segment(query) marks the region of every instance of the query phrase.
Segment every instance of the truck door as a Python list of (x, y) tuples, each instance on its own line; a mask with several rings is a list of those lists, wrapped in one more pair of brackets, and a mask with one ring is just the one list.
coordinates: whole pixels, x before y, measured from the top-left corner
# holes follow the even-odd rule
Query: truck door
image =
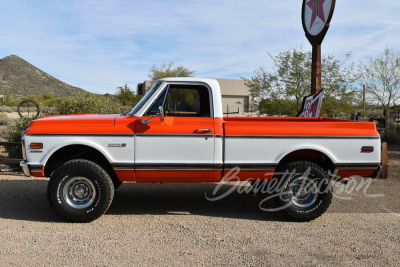
[[(211, 182), (214, 174), (214, 129), (211, 88), (203, 84), (177, 84), (168, 85), (142, 116), (137, 119), (136, 124), (135, 149), (135, 169), (137, 182)], [(163, 107), (164, 113), (164, 121), (159, 117), (152, 118), (148, 124), (142, 121), (159, 113), (159, 106)]]

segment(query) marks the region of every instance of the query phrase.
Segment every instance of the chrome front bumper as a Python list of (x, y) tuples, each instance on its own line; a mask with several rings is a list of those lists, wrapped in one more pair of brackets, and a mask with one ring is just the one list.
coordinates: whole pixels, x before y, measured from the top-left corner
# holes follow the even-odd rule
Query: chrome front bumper
[(30, 171), (28, 163), (26, 161), (22, 161), (21, 160), (20, 165), (22, 168), (25, 176), (29, 176), (27, 177), (31, 176), (30, 173)]
[(31, 176), (30, 173), (30, 171), (28, 163), (25, 161), (27, 160), (25, 148), (25, 139), (24, 135), (25, 135), (23, 131), (21, 140), (22, 146), (22, 152), (24, 161), (22, 161), (21, 160), (20, 165), (22, 168), (25, 176)]

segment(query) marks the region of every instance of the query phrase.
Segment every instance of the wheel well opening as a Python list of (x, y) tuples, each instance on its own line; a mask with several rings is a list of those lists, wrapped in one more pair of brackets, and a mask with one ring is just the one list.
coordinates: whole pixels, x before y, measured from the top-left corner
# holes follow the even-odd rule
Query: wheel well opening
[(70, 160), (79, 158), (84, 159), (90, 160), (98, 164), (102, 167), (108, 172), (112, 179), (114, 179), (117, 177), (112, 167), (108, 161), (102, 153), (95, 149), (91, 147), (83, 145), (71, 145), (62, 148), (55, 152), (49, 159), (46, 164), (44, 172), (46, 177), (50, 176), (52, 172), (64, 163)]
[(277, 169), (287, 164), (288, 162), (298, 160), (306, 160), (312, 162), (313, 162), (323, 168), (325, 171), (333, 173), (335, 168), (334, 164), (330, 158), (323, 153), (319, 151), (310, 149), (304, 149), (300, 150), (294, 151), (286, 155), (279, 163), (277, 167)]

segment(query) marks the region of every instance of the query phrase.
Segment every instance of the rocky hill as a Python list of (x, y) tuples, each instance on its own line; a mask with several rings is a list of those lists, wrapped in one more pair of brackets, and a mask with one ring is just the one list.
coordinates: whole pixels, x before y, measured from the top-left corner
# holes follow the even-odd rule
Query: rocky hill
[(80, 88), (69, 85), (55, 78), (34, 66), (23, 59), (15, 55), (11, 55), (0, 59), (0, 95), (5, 95), (9, 97), (18, 97), (30, 95), (39, 96), (46, 94), (50, 94), (54, 97), (59, 97), (68, 96), (85, 93), (88, 92)]

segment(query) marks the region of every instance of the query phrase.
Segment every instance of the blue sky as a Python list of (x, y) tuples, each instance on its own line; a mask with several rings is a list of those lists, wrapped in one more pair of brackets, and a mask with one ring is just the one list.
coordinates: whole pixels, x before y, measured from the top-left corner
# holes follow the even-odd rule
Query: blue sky
[[(272, 63), (267, 54), (269, 52), (273, 54), (303, 45), (304, 49), (311, 49), (302, 29), (301, 20), (301, 0), (278, 1), (266, 0), (262, 1), (250, 0), (245, 1), (225, 0), (212, 1), (208, 0), (165, 1), (151, 0), (144, 1), (130, 0), (67, 0), (61, 1), (51, 0), (1, 0), (0, 5), (0, 58), (13, 54), (18, 55), (51, 75), (67, 83), (97, 93), (114, 93), (116, 87), (126, 84), (135, 90), (137, 83), (147, 79), (151, 65), (170, 61), (191, 67), (199, 77), (224, 78), (250, 77), (254, 70), (261, 66), (272, 69)], [(328, 33), (322, 47), (322, 54), (333, 54), (339, 58), (344, 59), (346, 53), (352, 51), (351, 61), (357, 62), (365, 56), (379, 54), (387, 45), (399, 51), (400, 43), (400, 0), (379, 1), (365, 0), (337, 0), (335, 13)]]

